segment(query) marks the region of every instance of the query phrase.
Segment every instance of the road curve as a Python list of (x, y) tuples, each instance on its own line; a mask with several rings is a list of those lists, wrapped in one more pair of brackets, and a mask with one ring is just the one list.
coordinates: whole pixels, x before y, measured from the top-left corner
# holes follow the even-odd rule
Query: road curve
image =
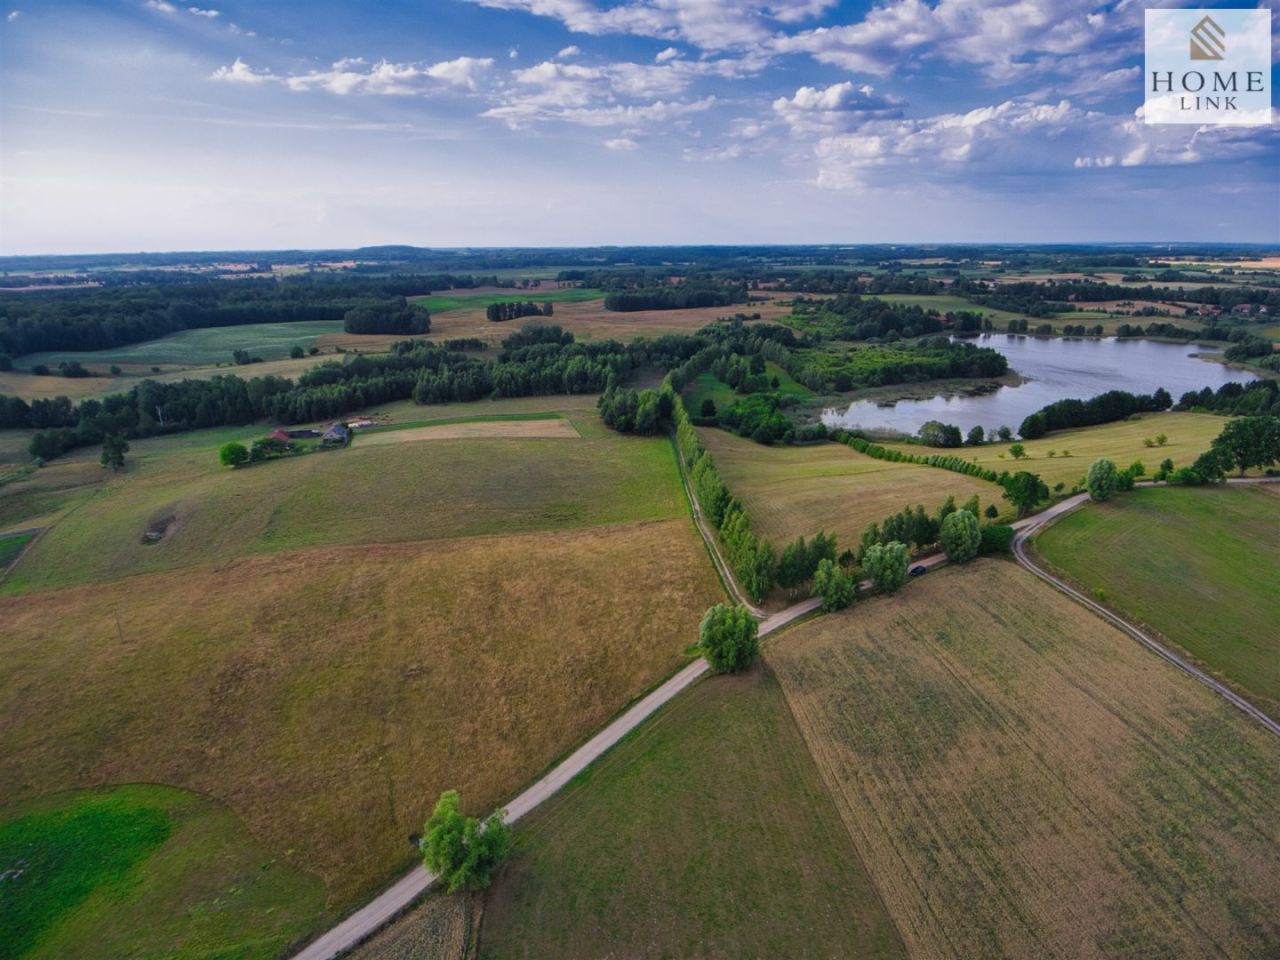
[(1165, 660), (1202, 683), (1275, 734), (1280, 736), (1280, 723), (1234, 692), (1229, 687), (1210, 676), (1135, 626), (1076, 589), (1038, 564), (1031, 556), (1027, 548), (1029, 538), (1066, 513), (1088, 500), (1088, 494), (1080, 494), (1066, 500), (1031, 518), (1017, 529), (1013, 543), (1013, 552), (1018, 562), (1034, 574), (1124, 632)]

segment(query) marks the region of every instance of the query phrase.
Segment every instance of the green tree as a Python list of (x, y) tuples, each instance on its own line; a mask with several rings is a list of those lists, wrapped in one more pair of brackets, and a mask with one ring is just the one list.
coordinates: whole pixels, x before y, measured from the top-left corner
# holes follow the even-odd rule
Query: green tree
[(742, 671), (753, 663), (758, 653), (758, 624), (744, 605), (731, 607), (721, 603), (709, 609), (702, 619), (700, 627), (700, 645), (708, 662), (716, 672), (725, 673)]
[(967, 444), (973, 446), (978, 446), (983, 444), (985, 440), (985, 433), (982, 426), (975, 426), (968, 431), (966, 439)]
[(823, 558), (819, 563), (814, 575), (814, 595), (820, 597), (822, 601), (821, 607), (824, 612), (832, 612), (849, 606), (855, 598), (855, 585), (851, 577), (839, 566), (828, 559)]
[(1166, 474), (1171, 473), (1174, 469), (1174, 463), (1171, 458), (1165, 458), (1160, 465), (1160, 471)]
[(1009, 453), (1013, 456), (1015, 460), (1020, 460), (1026, 456), (1026, 451), (1024, 445), (1020, 443), (1014, 443), (1009, 449)]
[(940, 542), (949, 560), (958, 563), (963, 563), (978, 555), (981, 544), (981, 531), (977, 516), (968, 510), (959, 510), (948, 515), (942, 523), (940, 535)]
[(700, 409), (700, 416), (705, 419), (710, 419), (715, 417), (717, 413), (715, 402), (711, 397), (706, 397), (702, 402)]
[(290, 357), (296, 359), (304, 357), (304, 350), (302, 346), (296, 344), (290, 348)]
[(1049, 496), (1048, 488), (1037, 474), (1021, 471), (1004, 481), (1004, 499), (1008, 500), (1015, 506), (1020, 517), (1024, 516)]
[(995, 504), (989, 504), (984, 513), (985, 516), (990, 519), (995, 519), (999, 513), (998, 509)]
[(1238, 418), (1229, 422), (1211, 446), (1227, 469), (1236, 468), (1242, 476), (1248, 469), (1273, 465), (1280, 456), (1280, 417), (1270, 416), (1251, 416)]
[(876, 589), (884, 593), (894, 593), (905, 583), (909, 561), (908, 548), (897, 540), (882, 544), (876, 544), (868, 548), (861, 564), (870, 577)]
[(482, 823), (474, 817), (465, 817), (460, 810), (460, 798), (457, 791), (449, 790), (441, 794), (431, 817), (427, 822), (420, 845), (425, 866), (437, 875), (448, 892), (483, 889), (489, 886), (492, 871), (507, 855), (510, 845), (510, 830), (497, 813)]
[(243, 444), (236, 442), (229, 442), (222, 445), (219, 451), (219, 461), (225, 466), (236, 467), (249, 460), (249, 451)]
[(1094, 461), (1090, 467), (1087, 476), (1086, 485), (1091, 499), (1096, 502), (1103, 502), (1109, 499), (1116, 492), (1117, 482), (1117, 470), (1113, 461), (1103, 458)]
[(125, 461), (125, 454), (129, 449), (129, 445), (125, 439), (118, 434), (109, 434), (103, 439), (100, 460), (101, 465), (105, 468), (110, 468), (113, 472), (123, 468)]

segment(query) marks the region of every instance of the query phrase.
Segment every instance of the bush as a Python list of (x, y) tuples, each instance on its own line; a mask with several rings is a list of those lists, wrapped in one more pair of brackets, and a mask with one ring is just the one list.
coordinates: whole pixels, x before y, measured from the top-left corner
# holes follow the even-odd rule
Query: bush
[(980, 553), (984, 555), (1010, 553), (1015, 530), (1011, 527), (1006, 525), (988, 525), (981, 528)]
[(700, 645), (713, 670), (720, 673), (738, 672), (750, 666), (758, 655), (758, 625), (745, 606), (740, 605), (732, 607), (719, 603), (708, 610), (700, 624)]
[(236, 442), (229, 442), (222, 445), (219, 451), (219, 460), (223, 466), (235, 467), (249, 460), (249, 451), (243, 444)]
[(290, 350), (290, 357), (294, 359), (303, 358), (305, 354), (301, 345), (294, 345)]
[(939, 540), (949, 560), (956, 563), (963, 563), (978, 555), (982, 540), (980, 527), (976, 515), (964, 509), (948, 514), (942, 522)]
[(476, 818), (463, 816), (460, 811), (460, 798), (457, 791), (450, 790), (442, 793), (426, 826), (420, 846), (425, 866), (438, 876), (448, 892), (483, 889), (489, 886), (492, 871), (507, 855), (510, 845), (510, 831), (499, 815), (490, 816), (482, 825)]

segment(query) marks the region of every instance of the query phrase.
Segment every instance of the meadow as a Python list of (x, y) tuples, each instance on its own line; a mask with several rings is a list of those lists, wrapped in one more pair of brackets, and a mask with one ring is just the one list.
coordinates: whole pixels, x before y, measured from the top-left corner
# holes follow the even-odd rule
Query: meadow
[(320, 916), (324, 908), (324, 885), (263, 849), (229, 809), (197, 794), (160, 786), (138, 784), (64, 793), (0, 810), (0, 870), (13, 870), (0, 885), (0, 959), (79, 960), (130, 956), (274, 958)]
[(836, 534), (840, 550), (857, 545), (866, 527), (907, 506), (922, 504), (930, 513), (953, 495), (958, 505), (977, 493), (983, 508), (993, 502), (1003, 513), (1007, 505), (998, 486), (967, 476), (922, 465), (886, 462), (862, 455), (843, 444), (830, 443), (784, 447), (767, 447), (718, 429), (699, 428), (699, 434), (730, 491), (743, 502), (757, 534), (780, 546), (800, 535), (807, 537), (824, 530)]
[(688, 517), (559, 532), (378, 545), (331, 546), (237, 559), (122, 580), (0, 598), (6, 655), (0, 663), (0, 723), (6, 746), (0, 757), (0, 807), (74, 789), (135, 782), (160, 783), (196, 792), (229, 806), (271, 855), (323, 882), (329, 918), (385, 883), (416, 855), (410, 843), (442, 789), (458, 788), (472, 814), (491, 810), (640, 693), (684, 663), (700, 617), (723, 594)]
[(918, 306), (925, 310), (944, 315), (949, 312), (971, 312), (988, 317), (996, 324), (1002, 326), (1012, 319), (1021, 319), (1024, 314), (979, 305), (971, 302), (963, 297), (949, 294), (928, 295), (924, 294), (880, 294), (875, 297), (886, 302), (906, 306)]
[[(1142, 462), (1149, 477), (1165, 458), (1173, 460), (1175, 467), (1190, 466), (1199, 455), (1206, 451), (1228, 422), (1226, 418), (1210, 414), (1166, 412), (1138, 415), (1124, 421), (1076, 429), (1052, 432), (1036, 440), (999, 442), (950, 450), (938, 450), (917, 444), (885, 443), (887, 447), (915, 454), (951, 453), (989, 469), (1013, 472), (1027, 470), (1038, 474), (1051, 487), (1060, 482), (1069, 488), (1085, 476), (1091, 463), (1098, 458), (1112, 459), (1122, 470), (1138, 460)], [(1015, 460), (1010, 451), (1013, 444), (1021, 442), (1026, 454), (1021, 460)], [(1162, 434), (1168, 439), (1164, 445), (1147, 447), (1144, 442)]]
[[(697, 416), (704, 400), (710, 398), (715, 404), (717, 411), (722, 411), (729, 405), (747, 395), (739, 393), (709, 372), (705, 372), (698, 375), (684, 391), (683, 398), (686, 408)], [(814, 397), (813, 391), (794, 380), (789, 373), (773, 361), (767, 361), (765, 374), (767, 378), (779, 380), (779, 387), (769, 389), (783, 396), (802, 398)]]
[(503, 304), (533, 302), (540, 306), (545, 303), (577, 303), (603, 300), (603, 292), (595, 289), (570, 287), (526, 290), (505, 290), (489, 289), (481, 291), (453, 290), (437, 294), (409, 298), (412, 302), (428, 310), (432, 315), (465, 309), (478, 309), (483, 311), (488, 305), (498, 303)]
[(1142, 489), (1064, 516), (1037, 537), (1035, 548), (1050, 565), (1088, 590), (1104, 589), (1107, 601), (1131, 620), (1145, 624), (1173, 642), (1202, 665), (1229, 682), (1273, 716), (1280, 719), (1280, 651), (1275, 630), (1280, 621), (1280, 538), (1280, 499), (1259, 487), (1224, 486), (1203, 488), (1162, 487)]
[(771, 673), (759, 667), (744, 675), (706, 679), (674, 701), (517, 827), (515, 853), (487, 894), (478, 952), (483, 958), (532, 957), (769, 957), (898, 958), (906, 954), (863, 869)]
[(1271, 957), (1280, 949), (1280, 864), (1273, 855), (1280, 838), (1280, 746), (1273, 735), (1208, 690), (1009, 561), (984, 560), (931, 573), (898, 594), (788, 629), (765, 648), (814, 758), (910, 954), (929, 958), (999, 956), (1056, 958), (1190, 956)]

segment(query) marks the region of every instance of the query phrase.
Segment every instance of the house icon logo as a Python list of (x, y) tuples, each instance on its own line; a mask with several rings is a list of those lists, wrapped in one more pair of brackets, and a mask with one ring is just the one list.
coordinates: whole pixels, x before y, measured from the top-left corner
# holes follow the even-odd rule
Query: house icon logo
[(1225, 42), (1225, 32), (1221, 26), (1206, 14), (1191, 30), (1189, 44), (1191, 60), (1202, 61), (1221, 61), (1226, 51)]

